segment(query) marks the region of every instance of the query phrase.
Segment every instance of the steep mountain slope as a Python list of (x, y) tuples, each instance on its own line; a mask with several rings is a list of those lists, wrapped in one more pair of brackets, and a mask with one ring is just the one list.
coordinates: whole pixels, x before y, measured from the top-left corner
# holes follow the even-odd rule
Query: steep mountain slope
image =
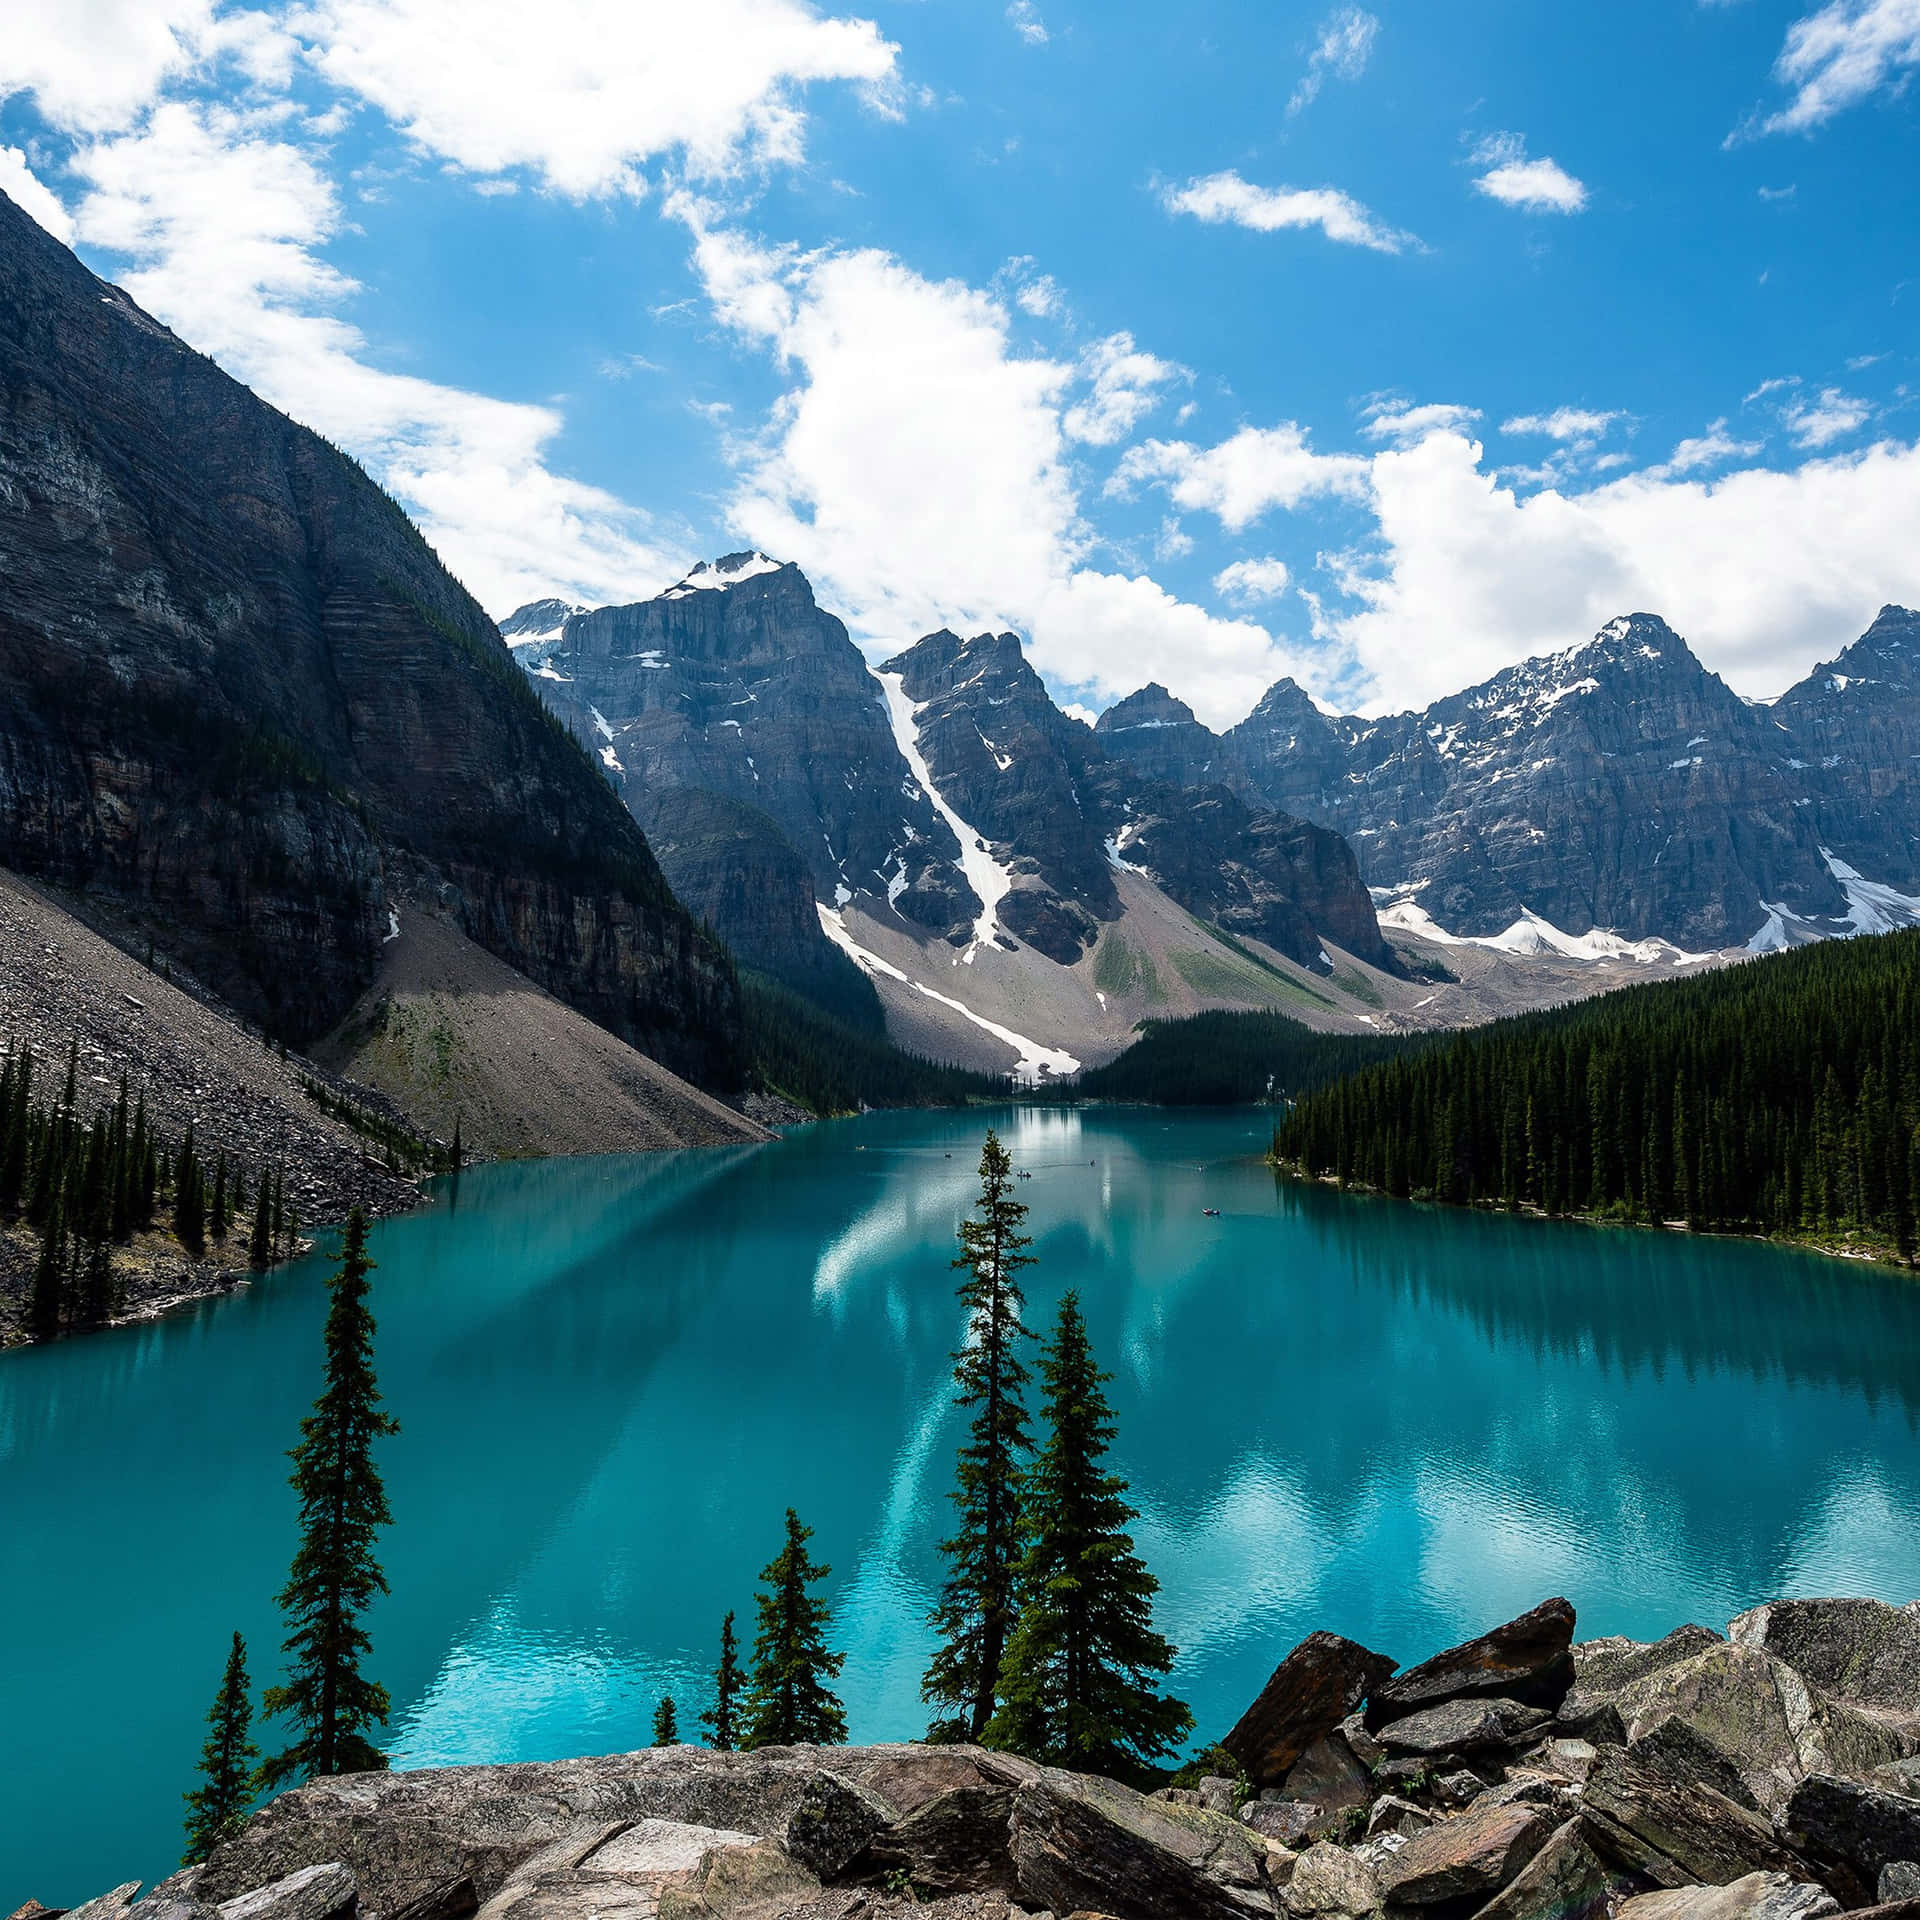
[[(878, 989), (893, 1036), (916, 1051), (993, 1070), (1059, 1071), (1125, 1044), (1128, 991), (1091, 980), (1107, 931), (1142, 914), (1159, 932), (1138, 934), (1139, 950), (1190, 953), (1198, 1004), (1267, 1004), (1281, 961), (1325, 977), (1328, 940), (1379, 967), (1394, 967), (1350, 852), (1334, 832), (1264, 814), (1222, 790), (1202, 794), (1140, 775), (1055, 705), (1012, 634), (930, 634), (874, 672), (796, 568), (747, 552), (699, 568), (655, 600), (583, 613), (546, 601), (518, 610), (503, 626), (535, 689), (597, 755), (654, 842), (677, 892), (757, 968), (847, 1012), (846, 987)], [(1267, 959), (1220, 964), (1197, 920), (1270, 946)]]
[(229, 1002), (295, 1041), (331, 1027), (372, 978), (389, 924), (388, 900), (404, 886), (436, 890), (468, 936), (554, 994), (649, 1052), (719, 1085), (740, 1073), (738, 995), (727, 960), (673, 900), (639, 830), (567, 732), (544, 713), (493, 626), (390, 499), (330, 445), (269, 407), (101, 281), (0, 195), (0, 842), (0, 861), (96, 895), (153, 929)]
[(1157, 683), (1150, 683), (1100, 715), (1094, 730), (1102, 748), (1150, 777), (1180, 787), (1203, 785), (1222, 778), (1225, 765), (1218, 736), (1196, 720), (1192, 710)]
[(1829, 663), (1819, 666), (1776, 702), (1771, 712), (1795, 741), (1824, 843), (1855, 867), (1907, 892), (1920, 892), (1920, 612), (1887, 605), (1864, 635)]
[[(1642, 949), (1648, 962), (1669, 963), (1673, 948), (1691, 952), (1785, 942), (1904, 922), (1920, 910), (1897, 889), (1913, 885), (1920, 856), (1914, 754), (1920, 747), (1920, 699), (1915, 688), (1916, 617), (1888, 608), (1869, 635), (1770, 709), (1740, 700), (1655, 616), (1616, 619), (1586, 646), (1523, 663), (1423, 711), (1373, 720), (1322, 714), (1292, 680), (1275, 685), (1245, 722), (1217, 738), (1213, 762), (1237, 792), (1345, 832), (1390, 926), (1446, 939), (1494, 940), (1516, 951), (1552, 948), (1571, 957)], [(1100, 723), (1113, 749), (1146, 766), (1165, 757), (1153, 733), (1125, 725), (1126, 702)], [(1188, 736), (1181, 756), (1205, 764), (1206, 738)]]

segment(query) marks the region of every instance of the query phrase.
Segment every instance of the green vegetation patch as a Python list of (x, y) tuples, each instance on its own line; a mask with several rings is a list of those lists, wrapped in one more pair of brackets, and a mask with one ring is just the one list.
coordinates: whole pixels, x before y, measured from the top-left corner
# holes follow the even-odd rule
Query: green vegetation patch
[(1165, 990), (1150, 955), (1127, 940), (1118, 928), (1110, 927), (1104, 932), (1095, 956), (1094, 981), (1098, 988), (1115, 997), (1139, 996), (1149, 1004), (1164, 1004)]

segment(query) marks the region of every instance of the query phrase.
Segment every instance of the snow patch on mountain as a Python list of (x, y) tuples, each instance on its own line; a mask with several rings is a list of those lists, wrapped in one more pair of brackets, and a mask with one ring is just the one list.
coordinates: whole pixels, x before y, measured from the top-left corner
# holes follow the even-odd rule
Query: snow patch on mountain
[(761, 553), (754, 552), (725, 556), (714, 563), (701, 562), (684, 578), (660, 597), (670, 600), (684, 598), (694, 592), (723, 590), (762, 575), (780, 571), (782, 564)]
[(1582, 935), (1569, 934), (1528, 908), (1502, 932), (1489, 936), (1461, 936), (1444, 929), (1409, 893), (1375, 889), (1380, 925), (1411, 933), (1443, 945), (1482, 947), (1526, 958), (1550, 954), (1585, 963), (1625, 962), (1643, 966), (1700, 964), (1715, 956), (1689, 952), (1661, 939), (1630, 941), (1610, 929), (1595, 928)]
[(932, 989), (855, 941), (846, 927), (843, 911), (816, 902), (819, 920), (825, 935), (866, 973), (885, 975), (958, 1014), (1016, 1051), (1015, 1081), (1024, 1086), (1037, 1087), (1045, 1077), (1077, 1074), (1082, 1062), (1064, 1050), (1045, 1046), (981, 1015), (960, 1000)]
[(904, 691), (902, 673), (875, 673), (898, 748), (917, 784), (957, 838), (960, 849), (959, 867), (983, 906), (974, 926), (972, 941), (955, 961), (971, 965), (980, 946), (992, 942), (998, 933), (997, 907), (1012, 888), (1012, 870), (994, 857), (984, 837), (961, 818), (937, 789), (919, 743), (916, 707)]

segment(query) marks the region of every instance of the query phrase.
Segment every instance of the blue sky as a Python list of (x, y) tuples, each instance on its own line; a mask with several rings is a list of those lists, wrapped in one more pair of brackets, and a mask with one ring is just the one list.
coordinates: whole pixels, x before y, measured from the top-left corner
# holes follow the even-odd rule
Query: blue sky
[(362, 456), (494, 613), (549, 591), (590, 603), (657, 592), (695, 559), (748, 544), (797, 560), (876, 654), (938, 624), (1016, 626), (1059, 695), (1091, 708), (1156, 677), (1222, 724), (1289, 672), (1334, 706), (1414, 705), (1640, 608), (1666, 614), (1741, 692), (1768, 696), (1849, 640), (1884, 600), (1920, 601), (1920, 107), (1920, 0), (1623, 0), (1606, 8), (1463, 0), (1445, 6), (885, 1), (842, 12), (793, 0), (300, 0), (11, 0), (0, 56), (0, 187), (240, 378)]

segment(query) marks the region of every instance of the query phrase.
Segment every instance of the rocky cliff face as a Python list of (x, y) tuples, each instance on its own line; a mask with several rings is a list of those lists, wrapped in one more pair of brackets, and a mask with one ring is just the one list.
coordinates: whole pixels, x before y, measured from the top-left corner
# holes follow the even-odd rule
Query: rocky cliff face
[(738, 1013), (729, 967), (672, 899), (641, 834), (571, 739), (543, 713), (488, 618), (445, 571), (401, 511), (345, 456), (266, 405), (100, 280), (0, 195), (0, 842), (0, 862), (113, 900), (240, 1009), (296, 1041), (328, 1028), (373, 976), (394, 877), (440, 888), (473, 939), (626, 1039), (713, 1082), (738, 1073)]
[(1908, 892), (1920, 892), (1920, 612), (1887, 605), (1864, 636), (1783, 695), (1771, 712), (1794, 741), (1823, 842), (1856, 868)]
[[(1376, 894), (1398, 897), (1390, 915), (1466, 937), (1500, 937), (1539, 919), (1573, 937), (1608, 928), (1631, 940), (1664, 939), (1690, 951), (1816, 937), (1913, 917), (1888, 891), (1920, 880), (1920, 689), (1915, 685), (1920, 618), (1889, 608), (1868, 635), (1769, 709), (1739, 699), (1655, 616), (1616, 619), (1586, 646), (1524, 663), (1424, 710), (1374, 720), (1322, 714), (1294, 682), (1284, 680), (1214, 746), (1218, 776), (1255, 803), (1296, 813), (1347, 835)], [(1142, 729), (1105, 725), (1102, 738), (1139, 765), (1160, 751)], [(1188, 740), (1182, 758), (1205, 760), (1205, 740)]]
[(1210, 784), (1222, 779), (1224, 767), (1219, 738), (1197, 721), (1191, 709), (1157, 683), (1151, 683), (1100, 715), (1094, 730), (1102, 748), (1152, 778), (1180, 787)]

